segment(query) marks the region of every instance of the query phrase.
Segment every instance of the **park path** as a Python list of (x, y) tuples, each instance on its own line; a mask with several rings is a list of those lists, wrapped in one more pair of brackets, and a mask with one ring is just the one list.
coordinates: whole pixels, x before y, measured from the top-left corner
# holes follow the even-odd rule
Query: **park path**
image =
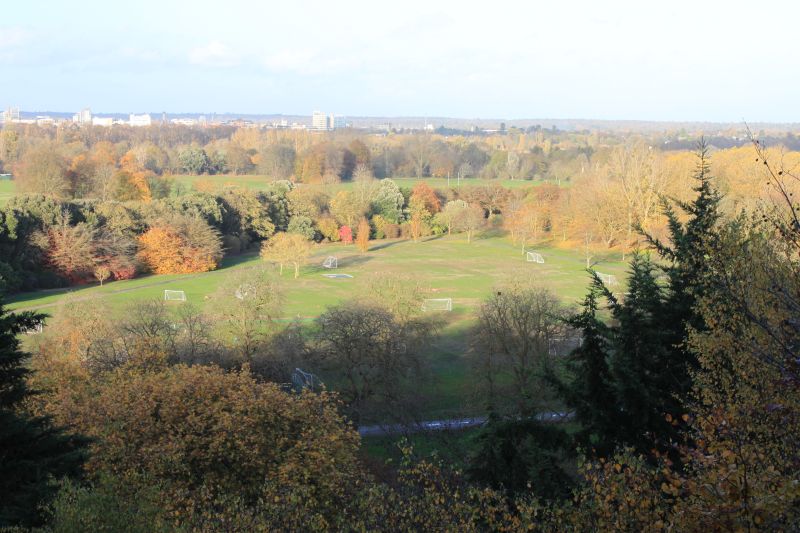
[[(488, 421), (487, 416), (449, 419), (425, 421), (409, 425), (397, 424), (360, 426), (358, 430), (361, 436), (385, 436), (409, 434), (433, 431), (452, 431), (482, 426)], [(575, 413), (551, 411), (538, 414), (535, 418), (542, 422), (550, 422), (555, 423), (564, 421), (573, 417)]]

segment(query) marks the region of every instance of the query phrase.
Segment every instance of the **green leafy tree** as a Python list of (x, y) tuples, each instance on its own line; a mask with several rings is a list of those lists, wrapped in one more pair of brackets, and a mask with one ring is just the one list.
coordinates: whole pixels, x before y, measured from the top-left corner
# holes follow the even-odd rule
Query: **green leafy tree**
[(398, 223), (402, 220), (403, 214), (403, 207), (405, 203), (405, 198), (396, 183), (390, 179), (384, 179), (380, 181), (380, 185), (372, 200), (372, 211), (376, 214), (380, 215), (386, 220), (392, 223)]
[(187, 173), (196, 175), (201, 174), (209, 170), (211, 163), (205, 151), (198, 146), (188, 146), (181, 150), (178, 156), (179, 163), (182, 171)]

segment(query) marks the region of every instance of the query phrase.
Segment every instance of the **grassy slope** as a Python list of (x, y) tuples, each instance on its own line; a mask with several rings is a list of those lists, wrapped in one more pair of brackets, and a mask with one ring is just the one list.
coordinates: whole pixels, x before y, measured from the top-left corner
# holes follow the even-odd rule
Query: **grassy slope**
[[(386, 272), (400, 272), (413, 275), (428, 284), (438, 297), (453, 297), (453, 312), (444, 314), (447, 323), (440, 337), (429, 349), (427, 355), (437, 381), (425, 391), (432, 396), (426, 415), (433, 418), (475, 413), (478, 406), (472, 406), (468, 375), (470, 370), (466, 355), (468, 347), (468, 330), (473, 323), (475, 309), (496, 285), (531, 276), (538, 282), (554, 291), (567, 304), (574, 304), (584, 295), (588, 280), (583, 260), (577, 252), (555, 248), (539, 247), (546, 264), (525, 263), (522, 253), (503, 236), (483, 237), (468, 244), (462, 234), (415, 243), (408, 241), (375, 241), (370, 252), (362, 255), (352, 245), (330, 244), (319, 246), (310, 265), (304, 268), (299, 279), (293, 280), (290, 273), (283, 272), (286, 297), (284, 317), (288, 320), (295, 317), (310, 321), (329, 306), (357, 295), (365, 277)], [(184, 290), (189, 301), (204, 305), (222, 280), (235, 269), (253, 267), (261, 264), (257, 255), (244, 255), (227, 259), (219, 270), (203, 274), (147, 276), (133, 280), (108, 283), (103, 287), (93, 286), (19, 294), (12, 297), (8, 305), (12, 309), (38, 309), (52, 314), (58, 311), (58, 303), (68, 292), (80, 298), (103, 297), (114, 309), (122, 310), (126, 304), (137, 299), (162, 298), (164, 289)], [(339, 257), (339, 272), (352, 274), (354, 279), (334, 280), (321, 276), (327, 271), (319, 266), (324, 258), (331, 253)], [(616, 257), (597, 266), (598, 270), (621, 277), (626, 265)]]
[(15, 189), (15, 185), (14, 181), (5, 179), (0, 179), (0, 206), (4, 205), (8, 200), (16, 194)]

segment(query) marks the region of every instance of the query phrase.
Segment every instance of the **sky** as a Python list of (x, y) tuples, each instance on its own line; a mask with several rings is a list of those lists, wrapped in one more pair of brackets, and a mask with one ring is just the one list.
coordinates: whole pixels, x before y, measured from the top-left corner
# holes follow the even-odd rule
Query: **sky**
[(314, 109), (347, 116), (414, 116), (511, 119), (546, 118), (748, 122), (800, 122), (800, 68), (796, 32), (800, 2), (765, 0), (759, 2), (574, 0), (480, 1), (354, 1), (138, 0), (134, 2), (12, 0), (0, 8), (0, 105), (31, 111), (74, 111), (90, 106), (94, 113), (119, 112), (310, 114)]

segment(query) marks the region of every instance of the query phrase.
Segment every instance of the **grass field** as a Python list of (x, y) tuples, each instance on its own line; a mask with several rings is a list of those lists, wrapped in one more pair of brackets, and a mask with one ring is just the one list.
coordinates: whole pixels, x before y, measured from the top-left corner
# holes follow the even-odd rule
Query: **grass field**
[(0, 206), (4, 205), (11, 198), (16, 194), (15, 184), (14, 181), (6, 179), (0, 179)]
[[(468, 178), (460, 180), (460, 184), (454, 177), (450, 179), (448, 184), (448, 178), (439, 178), (428, 177), (424, 178), (391, 178), (402, 188), (413, 188), (417, 183), (424, 182), (434, 188), (441, 189), (464, 187), (480, 185), (499, 184), (510, 189), (523, 188), (539, 185), (543, 182), (515, 180), (491, 180), (476, 178)], [(199, 175), (175, 175), (171, 177), (189, 189), (193, 188), (197, 182), (204, 182), (209, 183), (216, 189), (221, 189), (226, 186), (235, 185), (244, 187), (254, 190), (264, 190), (273, 180), (265, 175), (219, 175), (215, 176)], [(328, 186), (334, 191), (351, 189), (354, 185), (351, 181)]]
[[(170, 177), (188, 190), (192, 190), (198, 182), (206, 182), (210, 184), (212, 192), (217, 192), (228, 186), (238, 186), (257, 191), (266, 189), (273, 180), (263, 175), (218, 175), (214, 176), (202, 175), (175, 175)], [(436, 189), (456, 188), (497, 183), (507, 188), (514, 189), (537, 186), (543, 182), (512, 180), (490, 180), (475, 178), (462, 179), (459, 185), (456, 179), (451, 179), (449, 186), (447, 178), (432, 178), (391, 178), (402, 188), (411, 188), (419, 182), (424, 182)], [(13, 180), (0, 180), (0, 206), (4, 205), (11, 198), (16, 195), (16, 187)], [(349, 190), (355, 185), (351, 182), (342, 183), (328, 186), (330, 191), (334, 193), (339, 190)]]
[[(506, 237), (488, 234), (467, 243), (463, 235), (432, 238), (416, 243), (409, 241), (375, 241), (367, 254), (359, 254), (353, 245), (331, 244), (318, 246), (310, 265), (304, 267), (299, 278), (295, 280), (285, 271), (283, 278), (286, 298), (283, 315), (287, 321), (298, 317), (309, 322), (330, 306), (358, 295), (368, 277), (388, 272), (406, 273), (424, 281), (435, 293), (435, 297), (453, 298), (453, 311), (440, 314), (447, 321), (443, 331), (426, 355), (436, 380), (428, 392), (431, 399), (425, 415), (435, 418), (473, 414), (476, 410), (470, 403), (467, 354), (470, 328), (477, 308), (495, 286), (519, 279), (532, 279), (555, 292), (566, 304), (575, 304), (584, 296), (588, 281), (583, 258), (575, 251), (544, 247), (537, 248), (545, 258), (545, 264), (527, 263), (519, 248), (512, 245)], [(164, 289), (184, 290), (188, 301), (205, 305), (222, 280), (238, 269), (258, 266), (262, 263), (256, 254), (227, 258), (219, 270), (203, 274), (147, 276), (132, 280), (107, 283), (104, 287), (90, 286), (13, 295), (8, 303), (12, 310), (35, 309), (52, 314), (58, 312), (58, 304), (67, 295), (88, 300), (98, 296), (120, 313), (131, 301), (152, 298), (162, 298)], [(339, 259), (339, 272), (353, 275), (352, 279), (328, 279), (321, 275), (327, 271), (320, 266), (327, 255), (336, 255)], [(616, 254), (596, 266), (597, 270), (622, 278), (625, 266)]]

